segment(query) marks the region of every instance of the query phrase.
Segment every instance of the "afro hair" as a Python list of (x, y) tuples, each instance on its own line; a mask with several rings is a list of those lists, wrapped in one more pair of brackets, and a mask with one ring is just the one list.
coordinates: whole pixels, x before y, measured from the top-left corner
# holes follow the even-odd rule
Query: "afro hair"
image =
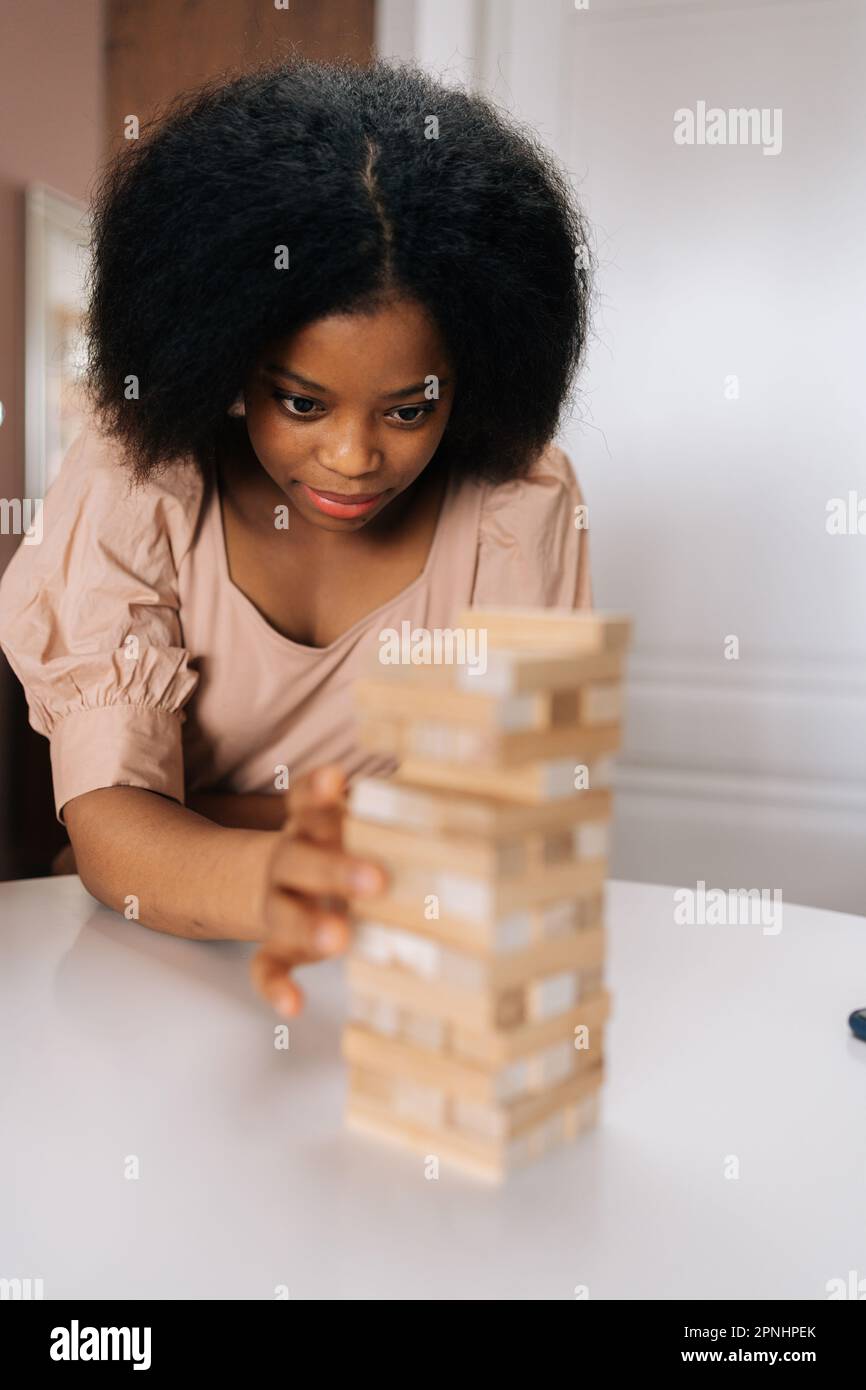
[[(229, 408), (263, 346), (331, 313), (362, 312), (398, 295), (420, 302), (434, 318), (458, 374), (454, 407), (437, 454), (457, 463), (463, 472), (496, 483), (520, 476), (556, 432), (586, 341), (591, 261), (585, 223), (564, 174), (536, 139), (481, 96), (441, 84), (414, 65), (377, 61), (367, 68), (294, 59), (183, 94), (107, 165), (94, 192), (87, 334), (89, 392), (105, 430), (120, 441), (138, 478), (191, 455), (203, 470), (213, 467)], [(289, 269), (278, 268), (280, 246), (288, 249)]]

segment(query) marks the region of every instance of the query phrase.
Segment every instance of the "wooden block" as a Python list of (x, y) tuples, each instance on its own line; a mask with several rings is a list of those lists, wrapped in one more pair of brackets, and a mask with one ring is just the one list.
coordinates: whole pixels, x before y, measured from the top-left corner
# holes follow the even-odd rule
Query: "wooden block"
[(451, 1127), (482, 1139), (507, 1140), (536, 1129), (539, 1124), (590, 1094), (599, 1087), (603, 1078), (603, 1064), (598, 1060), (545, 1091), (524, 1093), (509, 1101), (485, 1100), (456, 1096), (450, 1099), (439, 1079), (431, 1077), (425, 1081), (407, 1078), (393, 1066), (387, 1071), (376, 1070), (368, 1064), (358, 1064), (352, 1056), (349, 1069), (349, 1096), (368, 1099), (386, 1107), (398, 1118), (413, 1120), (430, 1127)]
[(440, 1090), (415, 1084), (404, 1077), (395, 1078), (391, 1103), (397, 1115), (424, 1124), (439, 1126), (447, 1124), (450, 1118), (450, 1107), (448, 1097)]
[(540, 729), (547, 726), (551, 719), (551, 699), (542, 692), (503, 696), (417, 684), (412, 685), (361, 677), (354, 682), (354, 696), (362, 718), (371, 717), (376, 720), (395, 719), (400, 721), (425, 720), (441, 721), (492, 732)]
[(360, 719), (377, 725), (394, 719), (402, 724), (424, 721), (488, 733), (528, 731), (552, 728), (619, 723), (622, 716), (622, 684), (619, 680), (591, 681), (579, 686), (500, 696), (475, 689), (465, 690), (368, 678), (355, 680), (354, 695)]
[[(578, 764), (587, 764), (591, 770), (591, 787), (608, 787), (611, 764), (608, 758), (582, 758), (573, 757), (532, 761), (518, 767), (490, 766), (437, 759), (403, 756), (394, 776), (397, 783), (465, 792), (488, 798), (531, 805), (537, 805), (556, 800), (572, 799), (575, 794), (575, 771)], [(592, 781), (592, 770), (597, 772)]]
[(356, 956), (376, 964), (400, 966), (424, 978), (443, 979), (443, 954), (446, 949), (433, 940), (403, 929), (367, 920), (359, 920), (354, 925), (352, 950)]
[(619, 650), (602, 650), (581, 655), (570, 651), (533, 649), (525, 646), (512, 649), (498, 646), (488, 648), (484, 667), (463, 663), (432, 665), (401, 663), (385, 665), (371, 659), (367, 667), (369, 679), (396, 687), (463, 692), (474, 695), (506, 697), (573, 689), (591, 681), (621, 682), (624, 675), (624, 653)]
[(551, 1150), (594, 1128), (599, 1123), (600, 1109), (600, 1091), (595, 1093), (576, 1105), (564, 1107), (563, 1111), (545, 1121), (533, 1131), (510, 1142), (508, 1149), (506, 1174), (530, 1162), (538, 1159)]
[(518, 951), (485, 955), (442, 944), (428, 936), (388, 924), (368, 920), (365, 915), (354, 926), (353, 956), (376, 965), (401, 968), (423, 979), (434, 980), (457, 990), (503, 990), (521, 986), (537, 978), (558, 976), (563, 973), (599, 969), (604, 963), (606, 939), (603, 927), (552, 935)]
[(402, 966), (365, 959), (353, 954), (348, 961), (348, 981), (350, 989), (379, 1001), (387, 1001), (398, 1007), (433, 1015), (471, 1030), (504, 1029), (542, 1021), (569, 1013), (582, 998), (597, 991), (604, 959), (604, 932), (600, 931), (584, 933), (588, 940), (582, 964), (538, 977), (494, 979), (489, 982), (476, 980), (462, 987), (454, 981), (425, 975)]
[(393, 825), (382, 825), (347, 816), (343, 828), (343, 845), (347, 852), (361, 856), (374, 857), (387, 865), (411, 865), (429, 871), (440, 870), (457, 875), (511, 880), (528, 876), (533, 866), (602, 859), (607, 853), (606, 823), (597, 821), (578, 824), (569, 830), (526, 836), (493, 837), (434, 833), (420, 833)]
[(578, 861), (606, 859), (609, 853), (609, 825), (604, 822), (592, 821), (574, 826), (571, 837), (573, 857)]
[(560, 608), (531, 608), (488, 606), (483, 608), (465, 609), (459, 616), (454, 627), (464, 631), (472, 629), (486, 631), (488, 645), (504, 647), (564, 648), (572, 654), (586, 654), (598, 652), (623, 652), (629, 645), (632, 627), (631, 619), (627, 615)]
[(567, 828), (578, 822), (608, 820), (612, 811), (612, 798), (609, 788), (594, 788), (593, 770), (590, 766), (589, 779), (593, 787), (560, 799), (537, 804), (509, 803), (499, 799), (474, 795), (461, 791), (413, 786), (388, 778), (363, 778), (354, 782), (349, 790), (348, 807), (354, 819), (434, 833), (459, 833), (504, 839)]
[(464, 920), (490, 932), (494, 923), (510, 915), (574, 898), (597, 896), (603, 889), (606, 871), (606, 859), (575, 860), (527, 869), (525, 873), (493, 877), (452, 872), (442, 868), (402, 862), (379, 854), (376, 858), (387, 864), (391, 880), (386, 894), (364, 899), (364, 910), (370, 918), (392, 921), (383, 905), (389, 901), (404, 917), (406, 926), (411, 927), (429, 911), (445, 918)]
[(527, 1023), (507, 1030), (483, 1028), (438, 1017), (411, 1004), (389, 1001), (388, 1030), (377, 1028), (382, 1000), (354, 980), (350, 986), (350, 1013), (353, 1023), (381, 1037), (428, 1049), (486, 1070), (501, 1072), (511, 1065), (539, 1055), (546, 1049), (565, 1042), (573, 1048), (576, 1038), (589, 1043), (588, 1052), (599, 1055), (603, 1027), (610, 1014), (610, 993), (601, 987), (562, 1016)]
[[(570, 759), (572, 764), (588, 764), (620, 749), (623, 729), (619, 723), (588, 725), (579, 724), (511, 731), (490, 731), (462, 727), (435, 720), (382, 718), (378, 714), (374, 719), (359, 718), (357, 729), (358, 742), (367, 749), (405, 761), (433, 760), (448, 764), (471, 763), (494, 771), (507, 770), (523, 763)], [(574, 794), (573, 783), (563, 794)]]
[(374, 856), (387, 864), (413, 864), (422, 868), (450, 870), (468, 875), (514, 877), (526, 872), (526, 852), (520, 837), (504, 838), (460, 836), (444, 834), (421, 834), (392, 825), (385, 826), (346, 816), (343, 828), (343, 846), (348, 853), (364, 856)]
[[(621, 723), (624, 712), (624, 686), (620, 681), (590, 682), (578, 691), (578, 708), (573, 722), (591, 726), (598, 724)], [(568, 716), (563, 713), (563, 720)]]
[(603, 915), (603, 880), (599, 874), (597, 882), (589, 887), (585, 893), (498, 916), (485, 921), (440, 911), (439, 917), (426, 917), (425, 895), (419, 890), (413, 895), (399, 896), (393, 891), (384, 896), (364, 900), (364, 918), (408, 930), (477, 955), (508, 955), (554, 936), (561, 936), (599, 926)]
[[(388, 1140), (490, 1181), (501, 1182), (513, 1168), (540, 1156), (554, 1144), (585, 1130), (598, 1120), (597, 1098), (602, 1080), (602, 1068), (596, 1067), (549, 1093), (545, 1107), (524, 1104), (522, 1115), (509, 1124), (506, 1137), (492, 1137), (459, 1128), (453, 1123), (438, 1126), (418, 1123), (396, 1115), (390, 1104), (354, 1085), (351, 1074), (346, 1116), (350, 1128)], [(479, 1116), (466, 1108), (462, 1115), (464, 1123), (473, 1121), (480, 1128)]]
[[(403, 893), (401, 883), (397, 881), (397, 891), (364, 901), (363, 913), (370, 919), (428, 936), (432, 939), (478, 955), (508, 956), (554, 936), (566, 936), (573, 932), (600, 926), (603, 912), (603, 881), (601, 871), (583, 866), (582, 872), (593, 877), (583, 893), (484, 918), (446, 911), (440, 901), (438, 915), (427, 915), (426, 897), (422, 895), (420, 882), (415, 884), (415, 891)], [(430, 886), (426, 878), (423, 887)]]
[[(455, 990), (437, 980), (429, 980), (398, 967), (371, 962), (353, 954), (347, 960), (347, 981), (350, 992), (359, 994), (379, 1004), (386, 1002), (394, 1009), (429, 1015), (476, 1032), (522, 1025), (529, 1020), (526, 1008), (526, 990), (513, 985), (493, 990)], [(389, 1012), (385, 1018), (400, 1016)]]
[(357, 991), (350, 995), (349, 1015), (352, 1020), (364, 1024), (374, 1031), (384, 1036), (397, 1036), (401, 1031), (401, 1016), (403, 1012), (398, 1004), (390, 1000), (378, 998), (374, 995), (364, 995)]
[(528, 986), (526, 994), (526, 1018), (531, 1021), (535, 1021), (561, 1015), (575, 1006), (580, 996), (580, 983), (579, 974), (574, 971), (563, 971), (556, 974), (534, 981)]
[(354, 1024), (345, 1030), (342, 1042), (342, 1055), (354, 1067), (366, 1070), (380, 1078), (384, 1075), (436, 1089), (449, 1098), (486, 1106), (508, 1104), (522, 1097), (543, 1093), (563, 1084), (581, 1071), (603, 1063), (603, 1037), (600, 1029), (595, 1048), (577, 1050), (571, 1038), (554, 1043), (526, 1057), (494, 1069), (443, 1052), (380, 1036), (361, 1025)]
[(348, 1128), (358, 1133), (417, 1153), (425, 1157), (431, 1156), (447, 1167), (451, 1167), (487, 1182), (501, 1183), (506, 1174), (498, 1153), (472, 1139), (454, 1133), (431, 1129), (396, 1118), (388, 1108), (350, 1090), (346, 1106), (345, 1119)]

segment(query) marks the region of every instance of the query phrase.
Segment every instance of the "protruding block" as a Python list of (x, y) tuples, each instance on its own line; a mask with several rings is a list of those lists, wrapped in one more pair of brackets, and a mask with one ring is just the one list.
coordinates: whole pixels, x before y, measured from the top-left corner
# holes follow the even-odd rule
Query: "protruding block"
[(355, 682), (356, 702), (360, 720), (377, 725), (393, 721), (399, 725), (419, 721), (490, 733), (507, 733), (619, 723), (622, 709), (621, 682), (617, 679), (594, 680), (578, 687), (556, 689), (549, 687), (532, 692), (500, 695), (486, 692), (480, 684), (451, 688), (440, 685), (370, 677)]
[(605, 788), (610, 785), (611, 760), (607, 757), (591, 756), (585, 748), (583, 756), (532, 760), (516, 767), (450, 761), (429, 757), (404, 756), (395, 774), (395, 780), (401, 784), (466, 792), (483, 797), (530, 805), (573, 798), (584, 766), (589, 772), (588, 789)]
[(542, 609), (513, 607), (487, 606), (462, 610), (454, 627), (461, 630), (482, 629), (487, 633), (487, 642), (496, 647), (519, 649), (565, 650), (572, 655), (585, 655), (606, 652), (624, 653), (630, 641), (632, 622), (628, 615), (561, 608)]
[(483, 836), (504, 839), (570, 828), (577, 822), (609, 820), (612, 808), (611, 793), (605, 782), (607, 770), (598, 763), (588, 767), (589, 787), (564, 798), (532, 804), (515, 803), (444, 788), (410, 786), (390, 778), (374, 777), (359, 779), (350, 787), (349, 808), (354, 819), (423, 832)]
[[(621, 724), (560, 724), (552, 727), (523, 729), (513, 731), (478, 729), (431, 719), (400, 719), (376, 715), (358, 723), (358, 740), (364, 748), (405, 761), (434, 760), (448, 764), (473, 763), (473, 770), (485, 768), (497, 773), (526, 763), (567, 759), (573, 764), (588, 764), (619, 749), (622, 738)], [(563, 794), (574, 792), (573, 784)]]
[(469, 694), (505, 697), (572, 690), (590, 682), (621, 681), (624, 671), (623, 653), (617, 650), (603, 651), (581, 655), (559, 649), (544, 650), (525, 646), (512, 648), (492, 646), (486, 650), (483, 662), (467, 661), (465, 654), (453, 653), (453, 661), (429, 665), (410, 663), (385, 664), (372, 660), (368, 666), (369, 679), (418, 690), (461, 691)]

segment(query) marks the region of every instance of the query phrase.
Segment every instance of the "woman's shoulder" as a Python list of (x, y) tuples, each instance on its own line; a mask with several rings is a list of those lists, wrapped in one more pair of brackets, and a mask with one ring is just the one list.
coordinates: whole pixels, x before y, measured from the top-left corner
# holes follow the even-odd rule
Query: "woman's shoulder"
[(523, 476), (498, 484), (483, 483), (479, 514), (477, 571), (473, 599), (475, 605), (512, 603), (545, 606), (584, 606), (589, 600), (588, 539), (583, 495), (568, 453), (556, 443), (550, 443), (534, 457)]
[(528, 503), (543, 504), (551, 515), (573, 503), (574, 497), (581, 498), (580, 489), (572, 462), (565, 450), (554, 442), (550, 442), (534, 456), (523, 474), (511, 480), (497, 484), (483, 483), (482, 513), (488, 518), (509, 511), (526, 516)]
[(164, 536), (178, 565), (192, 544), (205, 492), (204, 478), (193, 459), (181, 458), (143, 479), (136, 478), (120, 442), (106, 433), (92, 413), (83, 415), (80, 428), (66, 454), (57, 477), (48, 490), (43, 504), (45, 525), (52, 528), (85, 527), (89, 533), (108, 531), (121, 551), (126, 543)]

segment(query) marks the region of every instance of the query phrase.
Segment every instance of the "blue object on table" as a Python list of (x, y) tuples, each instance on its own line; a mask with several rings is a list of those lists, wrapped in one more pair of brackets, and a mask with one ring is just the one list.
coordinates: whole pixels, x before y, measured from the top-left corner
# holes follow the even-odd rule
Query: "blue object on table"
[(866, 1008), (862, 1008), (853, 1012), (849, 1017), (849, 1024), (854, 1035), (860, 1039), (866, 1041)]

